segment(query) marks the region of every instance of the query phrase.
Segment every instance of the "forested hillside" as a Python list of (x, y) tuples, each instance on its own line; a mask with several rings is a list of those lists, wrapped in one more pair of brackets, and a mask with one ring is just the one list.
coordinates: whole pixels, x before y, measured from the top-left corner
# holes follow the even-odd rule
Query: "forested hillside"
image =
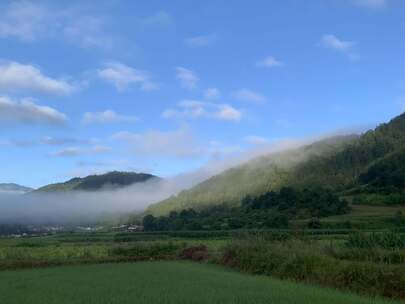
[(341, 136), (325, 139), (309, 145), (294, 149), (260, 157), (239, 166), (230, 169), (205, 181), (189, 190), (185, 190), (179, 194), (157, 204), (153, 205), (148, 208), (148, 212), (157, 215), (162, 215), (174, 210), (181, 210), (187, 208), (199, 209), (215, 205), (223, 205), (238, 206), (243, 199), (248, 195), (257, 196), (273, 190), (278, 190), (291, 182), (291, 174), (297, 167), (301, 163), (322, 155), (331, 155), (337, 151), (343, 149), (358, 137), (351, 135), (349, 136)]
[(150, 207), (147, 212), (156, 215), (166, 214), (173, 210), (181, 210), (187, 208), (200, 209), (209, 206), (224, 204), (238, 206), (247, 195), (258, 196), (270, 191), (276, 191), (285, 186), (303, 189), (318, 187), (330, 189), (336, 192), (347, 191), (351, 189), (366, 189), (370, 187), (365, 184), (384, 184), (384, 188), (393, 182), (396, 187), (404, 182), (405, 178), (404, 165), (403, 165), (405, 141), (405, 113), (391, 121), (365, 133), (360, 136), (350, 136), (336, 137), (324, 140), (293, 150), (260, 157), (238, 167), (233, 168), (213, 177), (189, 190)]

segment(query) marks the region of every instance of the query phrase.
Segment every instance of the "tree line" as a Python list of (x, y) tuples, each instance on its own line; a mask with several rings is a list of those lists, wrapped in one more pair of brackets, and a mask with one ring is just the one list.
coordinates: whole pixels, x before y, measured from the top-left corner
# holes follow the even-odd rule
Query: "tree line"
[(279, 192), (271, 191), (256, 197), (246, 196), (242, 201), (241, 205), (237, 207), (233, 207), (229, 204), (224, 204), (217, 206), (209, 207), (197, 210), (191, 208), (180, 211), (172, 211), (166, 216), (156, 217), (152, 215), (146, 215), (143, 219), (144, 231), (165, 231), (188, 230), (216, 230), (237, 229), (244, 228), (249, 229), (272, 228), (288, 228), (292, 219), (301, 219), (316, 218), (347, 213), (350, 209), (346, 200), (342, 200), (330, 190), (321, 188), (301, 190), (289, 187), (284, 187)]

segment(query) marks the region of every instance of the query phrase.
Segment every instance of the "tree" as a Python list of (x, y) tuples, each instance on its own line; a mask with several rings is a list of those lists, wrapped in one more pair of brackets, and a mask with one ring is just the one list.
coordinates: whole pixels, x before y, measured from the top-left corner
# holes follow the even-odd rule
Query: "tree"
[(405, 217), (402, 212), (401, 210), (398, 210), (395, 215), (394, 218), (394, 222), (396, 226), (401, 226), (405, 224)]
[(313, 229), (320, 229), (322, 225), (319, 219), (320, 218), (312, 218), (309, 222), (308, 224), (308, 228)]
[(156, 218), (152, 215), (146, 215), (143, 219), (143, 226), (145, 231), (156, 231), (157, 229), (157, 222)]

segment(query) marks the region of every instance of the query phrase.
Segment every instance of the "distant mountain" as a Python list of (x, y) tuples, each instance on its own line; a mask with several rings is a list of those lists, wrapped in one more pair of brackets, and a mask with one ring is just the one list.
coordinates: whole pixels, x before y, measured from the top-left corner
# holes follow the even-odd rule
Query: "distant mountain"
[(18, 194), (22, 194), (27, 193), (33, 191), (33, 189), (28, 187), (23, 186), (13, 183), (0, 183), (0, 193), (5, 193), (14, 194), (12, 193)]
[(129, 172), (124, 172), (114, 171), (99, 175), (92, 175), (82, 178), (77, 177), (62, 183), (49, 184), (40, 188), (35, 191), (38, 192), (52, 192), (75, 191), (95, 191), (103, 189), (113, 189), (131, 185), (136, 183), (140, 183), (148, 181), (154, 179), (161, 179), (158, 177), (150, 174)]
[(190, 189), (159, 203), (150, 206), (146, 212), (156, 215), (166, 214), (173, 210), (180, 210), (188, 208), (200, 209), (204, 207), (224, 204), (231, 205), (240, 205), (242, 199), (249, 195), (255, 197), (272, 190), (277, 190), (285, 186), (293, 187), (298, 189), (320, 187), (331, 189), (337, 192), (346, 193), (370, 191), (380, 191), (384, 187), (383, 191), (402, 191), (405, 185), (405, 115), (404, 113), (389, 122), (367, 132), (360, 136), (346, 136), (327, 139), (306, 146), (280, 153), (260, 157), (242, 165), (228, 170), (201, 183)]

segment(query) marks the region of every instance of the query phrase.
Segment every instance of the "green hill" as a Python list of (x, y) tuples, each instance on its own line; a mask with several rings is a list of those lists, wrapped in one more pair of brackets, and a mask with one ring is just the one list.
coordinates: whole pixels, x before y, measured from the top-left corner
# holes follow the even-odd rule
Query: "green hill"
[[(286, 186), (303, 189), (317, 187), (327, 188), (337, 192), (370, 189), (369, 183), (378, 181), (404, 178), (405, 174), (403, 162), (405, 142), (405, 113), (391, 121), (365, 133), (360, 136), (344, 136), (331, 138), (288, 151), (261, 157), (217, 175), (190, 189), (159, 203), (150, 206), (146, 212), (156, 215), (168, 214), (171, 210), (180, 210), (188, 208), (200, 209), (205, 207), (223, 204), (237, 206), (247, 195), (257, 196), (272, 190), (277, 190)], [(389, 168), (395, 167), (395, 177), (369, 177), (380, 171), (381, 166), (388, 168), (385, 172), (391, 172)]]
[(40, 188), (35, 191), (38, 192), (48, 192), (71, 191), (95, 191), (106, 188), (115, 188), (127, 186), (131, 185), (135, 183), (140, 183), (145, 182), (152, 179), (159, 179), (155, 176), (150, 174), (141, 173), (125, 172), (112, 171), (105, 174), (99, 175), (92, 175), (82, 178), (77, 177), (65, 182), (61, 183), (50, 184)]

